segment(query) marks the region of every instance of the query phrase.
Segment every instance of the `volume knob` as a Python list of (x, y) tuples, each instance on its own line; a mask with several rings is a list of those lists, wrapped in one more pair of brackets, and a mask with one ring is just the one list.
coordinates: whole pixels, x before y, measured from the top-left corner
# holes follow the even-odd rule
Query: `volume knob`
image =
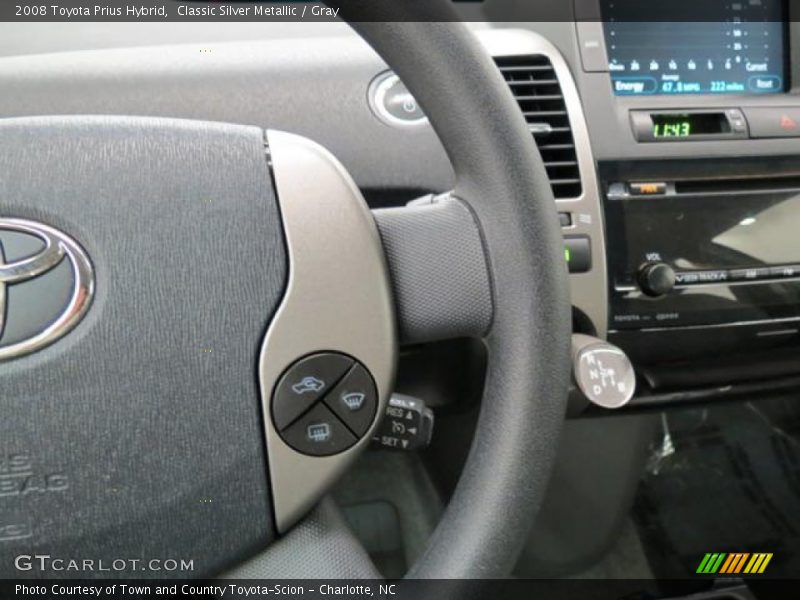
[(675, 271), (666, 263), (659, 262), (646, 264), (640, 270), (638, 276), (638, 282), (641, 289), (647, 296), (656, 297), (662, 296), (670, 292), (674, 287), (676, 278)]

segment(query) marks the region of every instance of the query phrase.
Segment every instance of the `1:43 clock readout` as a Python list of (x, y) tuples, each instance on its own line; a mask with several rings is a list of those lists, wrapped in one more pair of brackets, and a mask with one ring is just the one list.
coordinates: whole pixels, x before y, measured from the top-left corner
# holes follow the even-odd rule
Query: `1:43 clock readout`
[(674, 137), (688, 137), (692, 135), (692, 129), (691, 122), (687, 120), (678, 121), (655, 123), (653, 127), (653, 134), (655, 138)]

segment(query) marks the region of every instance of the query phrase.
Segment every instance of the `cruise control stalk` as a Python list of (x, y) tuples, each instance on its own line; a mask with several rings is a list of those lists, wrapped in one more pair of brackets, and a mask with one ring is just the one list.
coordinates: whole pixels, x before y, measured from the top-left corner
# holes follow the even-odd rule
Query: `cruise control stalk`
[(434, 421), (433, 411), (420, 399), (405, 395), (393, 394), (390, 399), (383, 420), (372, 438), (373, 443), (382, 447), (395, 450), (408, 451), (419, 449), (429, 445), (432, 437)]

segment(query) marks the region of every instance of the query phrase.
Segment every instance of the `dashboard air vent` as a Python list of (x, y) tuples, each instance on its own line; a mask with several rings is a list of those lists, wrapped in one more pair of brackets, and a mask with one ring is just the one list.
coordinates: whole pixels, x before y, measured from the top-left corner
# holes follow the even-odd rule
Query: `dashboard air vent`
[(555, 199), (574, 198), (580, 196), (582, 189), (579, 169), (575, 147), (567, 109), (555, 71), (549, 59), (541, 54), (527, 56), (496, 57), (495, 61), (514, 95), (521, 109), (542, 156), (550, 181)]

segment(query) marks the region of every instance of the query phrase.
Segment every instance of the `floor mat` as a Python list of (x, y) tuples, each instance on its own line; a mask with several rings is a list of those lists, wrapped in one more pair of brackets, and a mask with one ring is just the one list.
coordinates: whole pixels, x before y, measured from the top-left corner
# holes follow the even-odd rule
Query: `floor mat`
[(634, 512), (634, 519), (648, 559), (657, 578), (693, 577), (705, 554), (711, 552), (762, 552), (775, 554), (766, 571), (770, 577), (797, 577), (800, 572), (800, 422), (798, 409), (767, 411), (768, 405), (760, 403), (728, 404), (708, 409), (670, 413), (664, 424), (669, 435), (656, 451), (638, 492)]

